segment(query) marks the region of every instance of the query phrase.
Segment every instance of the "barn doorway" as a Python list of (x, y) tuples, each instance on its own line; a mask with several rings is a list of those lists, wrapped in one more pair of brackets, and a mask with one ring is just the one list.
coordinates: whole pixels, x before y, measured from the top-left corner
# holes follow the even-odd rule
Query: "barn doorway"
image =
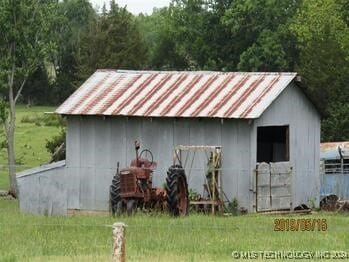
[(292, 210), (292, 167), (289, 161), (289, 125), (284, 126), (265, 126), (257, 128), (257, 155), (256, 178), (256, 211), (259, 212), (277, 210)]
[(275, 162), (282, 162), (289, 161), (289, 125), (285, 126), (265, 126), (257, 128), (257, 162), (259, 163), (264, 162), (268, 163)]

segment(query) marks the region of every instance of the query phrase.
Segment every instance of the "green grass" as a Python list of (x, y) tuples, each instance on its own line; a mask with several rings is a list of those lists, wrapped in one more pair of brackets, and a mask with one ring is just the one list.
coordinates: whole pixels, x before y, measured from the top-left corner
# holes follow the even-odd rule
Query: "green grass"
[[(50, 157), (45, 147), (46, 141), (59, 133), (59, 128), (51, 126), (38, 126), (33, 123), (21, 123), (21, 118), (33, 115), (42, 115), (46, 112), (51, 112), (56, 109), (53, 107), (47, 107), (39, 106), (27, 107), (23, 105), (18, 105), (16, 109), (17, 113), (16, 119), (15, 142), (16, 161), (18, 165), (17, 171), (19, 171), (47, 163)], [(0, 165), (2, 165), (0, 169), (0, 189), (7, 189), (9, 184), (7, 168), (3, 166), (3, 165), (7, 165), (7, 152), (5, 148), (0, 150)], [(3, 131), (0, 135), (2, 142), (4, 139)]]
[(300, 232), (274, 232), (274, 220), (278, 216), (254, 215), (249, 215), (234, 217), (215, 217), (200, 215), (193, 215), (183, 218), (174, 219), (164, 215), (149, 215), (141, 214), (131, 217), (114, 218), (107, 216), (86, 216), (80, 215), (72, 217), (50, 217), (21, 214), (18, 211), (17, 202), (13, 200), (0, 200), (0, 261), (110, 261), (112, 240), (110, 225), (117, 221), (122, 221), (128, 225), (127, 229), (126, 252), (128, 261), (232, 261), (231, 253), (235, 250), (240, 251), (257, 251), (261, 250), (284, 251), (294, 250), (301, 251), (329, 251), (338, 250), (349, 251), (349, 230), (348, 226), (349, 216), (345, 214), (320, 213), (303, 216), (282, 216), (282, 218), (296, 218), (327, 219), (328, 231)]

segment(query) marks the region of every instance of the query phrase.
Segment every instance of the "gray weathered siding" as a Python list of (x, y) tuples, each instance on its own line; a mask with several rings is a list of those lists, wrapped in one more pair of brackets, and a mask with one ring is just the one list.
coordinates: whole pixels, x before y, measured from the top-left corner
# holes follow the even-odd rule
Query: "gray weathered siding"
[[(223, 145), (223, 180), (224, 190), (229, 198), (237, 197), (241, 206), (249, 207), (250, 200), (248, 194), (250, 187), (248, 177), (251, 172), (249, 164), (250, 149), (249, 134), (250, 127), (248, 121), (242, 120), (227, 120), (223, 122), (218, 119), (185, 119), (125, 117), (72, 116), (68, 118), (67, 143), (67, 167), (69, 175), (68, 179), (72, 181), (69, 185), (68, 208), (73, 209), (85, 209), (106, 210), (108, 206), (108, 198), (109, 186), (116, 169), (116, 163), (120, 161), (120, 167), (126, 167), (135, 158), (134, 141), (140, 140), (142, 148), (150, 148), (158, 165), (153, 177), (154, 185), (162, 186), (165, 181), (166, 171), (172, 163), (174, 146), (179, 144), (194, 145)], [(202, 194), (204, 181), (203, 176), (207, 161), (206, 156), (202, 153), (196, 153), (192, 171), (187, 171), (189, 178), (189, 186)], [(191, 161), (188, 161), (187, 167), (191, 167)]]
[(17, 182), (19, 194), (19, 198), (20, 210), (23, 212), (48, 215), (64, 215), (67, 211), (67, 180), (65, 176), (65, 161), (61, 161), (52, 164), (46, 165), (32, 169), (17, 173)]
[(320, 146), (320, 115), (314, 107), (299, 88), (293, 84), (284, 90), (280, 95), (263, 114), (260, 118), (255, 120), (251, 134), (251, 166), (254, 166), (256, 161), (256, 150), (257, 126), (280, 125), (289, 125), (289, 135), (290, 161), (294, 169), (293, 184), (292, 188), (293, 192), (293, 207), (302, 203), (308, 204), (308, 201), (313, 201), (317, 204), (319, 203), (320, 181), (319, 172)]

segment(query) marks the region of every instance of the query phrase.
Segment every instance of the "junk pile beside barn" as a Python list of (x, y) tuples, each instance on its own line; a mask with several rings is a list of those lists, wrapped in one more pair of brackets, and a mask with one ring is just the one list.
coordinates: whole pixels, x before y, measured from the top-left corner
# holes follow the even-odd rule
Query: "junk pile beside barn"
[(338, 212), (349, 211), (349, 200), (342, 200), (336, 195), (332, 194), (322, 198), (322, 199), (320, 202), (320, 206), (321, 210), (326, 211), (334, 211)]
[[(179, 145), (194, 146), (206, 145), (220, 147), (222, 155), (221, 164), (221, 185), (226, 196), (230, 200), (235, 198), (240, 206), (251, 212), (291, 209), (314, 199), (314, 203), (319, 203), (320, 183), (319, 175), (320, 113), (304, 93), (296, 73), (193, 72), (98, 70), (55, 111), (67, 118), (66, 160), (18, 173), (17, 178), (21, 211), (35, 213), (64, 215), (81, 210), (104, 212), (109, 210), (109, 189), (118, 162), (125, 167), (134, 157), (133, 143), (136, 139), (146, 148), (150, 149), (159, 164), (153, 175), (153, 185), (160, 187), (165, 179), (167, 170), (172, 163), (174, 148)], [(198, 156), (187, 171), (189, 188), (202, 193), (207, 166), (206, 156)]]

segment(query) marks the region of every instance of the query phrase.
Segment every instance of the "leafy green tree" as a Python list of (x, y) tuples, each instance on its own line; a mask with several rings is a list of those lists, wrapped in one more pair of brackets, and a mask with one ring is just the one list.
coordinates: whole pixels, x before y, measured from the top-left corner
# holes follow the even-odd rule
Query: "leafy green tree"
[(287, 58), (286, 53), (281, 42), (277, 33), (269, 30), (264, 30), (260, 35), (256, 42), (240, 55), (240, 61), (238, 65), (238, 69), (244, 71), (282, 71), (288, 68), (288, 62)]
[(303, 77), (309, 92), (315, 99), (320, 107), (326, 114), (324, 120), (322, 140), (342, 140), (349, 139), (348, 128), (348, 122), (349, 110), (348, 106), (349, 96), (349, 28), (345, 16), (348, 10), (343, 10), (343, 1), (327, 0), (308, 0), (303, 2), (301, 7), (290, 27), (292, 31), (297, 38), (297, 44), (300, 51), (300, 56), (297, 65), (297, 70)]
[(326, 141), (349, 141), (349, 105), (348, 100), (346, 102), (342, 102), (338, 101), (331, 102), (327, 109), (329, 117), (325, 118), (322, 123), (322, 138)]
[(173, 4), (170, 8), (170, 17), (173, 28), (175, 29), (173, 37), (176, 42), (176, 51), (179, 55), (179, 56), (184, 58), (186, 63), (186, 69), (196, 70), (204, 68), (207, 62), (209, 54), (209, 47), (207, 42), (205, 33), (207, 32), (206, 28), (206, 22), (208, 22), (208, 18), (207, 5), (201, 0), (194, 0), (190, 1), (184, 0), (173, 1)]
[(20, 103), (26, 103), (28, 106), (36, 104), (45, 105), (52, 101), (51, 91), (52, 91), (51, 87), (51, 83), (48, 76), (46, 68), (44, 62), (38, 66), (38, 68), (34, 72), (29, 75), (26, 83), (26, 87), (22, 91), (20, 99), (17, 101)]
[(137, 21), (139, 26), (146, 49), (146, 57), (145, 68), (159, 70), (184, 69), (187, 65), (186, 59), (179, 54), (176, 49), (177, 43), (176, 39), (174, 37), (176, 30), (171, 21), (169, 8), (166, 7), (161, 9), (157, 9), (153, 11), (152, 15), (144, 15), (142, 14), (137, 17)]
[(293, 69), (294, 62), (297, 58), (297, 53), (295, 47), (295, 38), (288, 32), (288, 24), (298, 8), (300, 1), (288, 0), (281, 1), (273, 0), (252, 0), (248, 1), (240, 0), (236, 0), (231, 3), (229, 8), (222, 19), (223, 23), (228, 27), (235, 41), (234, 48), (235, 55), (234, 60), (237, 65), (237, 69), (247, 71), (288, 71)]
[(84, 37), (80, 45), (79, 73), (79, 77), (84, 80), (88, 77), (97, 69), (103, 68), (126, 69), (141, 69), (145, 62), (145, 52), (146, 50), (135, 17), (124, 8), (119, 7), (114, 1), (111, 1), (110, 10), (109, 12), (100, 15)]
[(225, 25), (221, 23), (221, 18), (232, 1), (228, 0), (213, 1), (193, 0), (189, 1), (185, 0), (173, 0), (168, 8), (157, 10), (150, 16), (145, 16), (139, 17), (142, 32), (144, 36), (148, 49), (148, 64), (150, 68), (163, 69), (188, 70), (230, 70), (236, 67), (236, 63), (232, 62), (235, 55), (233, 51), (234, 43), (230, 32)]
[(90, 29), (97, 19), (97, 15), (91, 4), (88, 0), (64, 0), (58, 4), (58, 11), (57, 22), (55, 26), (56, 36), (57, 34), (58, 49), (56, 55), (51, 59), (54, 64), (55, 72), (55, 80), (52, 84), (50, 100), (52, 104), (58, 104), (65, 100), (81, 83), (79, 79), (79, 64), (82, 56), (81, 49), (84, 36)]
[(28, 78), (38, 67), (55, 47), (51, 37), (51, 21), (53, 21), (54, 11), (57, 4), (55, 0), (38, 1), (30, 0), (24, 1), (8, 0), (0, 1), (0, 80), (1, 88), (6, 90), (8, 97), (2, 97), (1, 121), (4, 127), (7, 145), (8, 160), (10, 184), (10, 193), (16, 196), (15, 155), (14, 147), (15, 139), (14, 135), (15, 127), (16, 113), (15, 106), (26, 84)]
[(288, 30), (287, 24), (299, 5), (297, 1), (290, 0), (284, 1), (258, 0), (245, 1), (241, 0), (213, 0), (209, 1), (199, 0), (173, 0), (169, 7), (155, 12), (150, 16), (141, 19), (142, 28), (149, 50), (148, 54), (150, 67), (189, 70), (220, 70), (224, 71), (245, 70), (281, 71), (289, 70), (294, 66), (297, 55), (295, 47), (295, 38)]

